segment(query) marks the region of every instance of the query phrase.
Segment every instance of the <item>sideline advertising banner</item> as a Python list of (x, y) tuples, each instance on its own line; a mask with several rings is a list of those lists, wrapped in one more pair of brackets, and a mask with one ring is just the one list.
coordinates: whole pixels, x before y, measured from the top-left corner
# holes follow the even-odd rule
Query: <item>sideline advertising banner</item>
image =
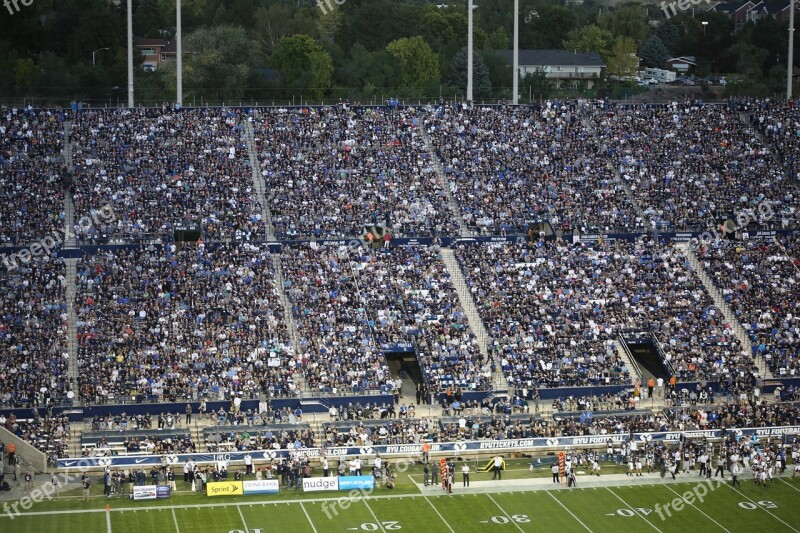
[(160, 485), (156, 487), (156, 495), (158, 499), (165, 499), (170, 498), (171, 494), (170, 486), (166, 485)]
[(279, 492), (279, 480), (275, 479), (270, 480), (264, 480), (244, 481), (243, 483), (244, 495), (257, 494), (275, 494)]
[(336, 477), (331, 477), (325, 478), (319, 477), (303, 478), (303, 491), (306, 492), (333, 491), (339, 491), (339, 482), (340, 478)]
[(209, 497), (222, 496), (240, 496), (244, 494), (242, 481), (227, 481), (225, 482), (212, 482), (207, 484), (207, 493)]
[(157, 487), (154, 485), (147, 485), (145, 486), (134, 486), (132, 492), (132, 498), (135, 500), (152, 500), (157, 498)]
[(374, 490), (374, 477), (370, 476), (344, 476), (339, 478), (339, 490), (351, 490), (355, 489), (366, 490)]

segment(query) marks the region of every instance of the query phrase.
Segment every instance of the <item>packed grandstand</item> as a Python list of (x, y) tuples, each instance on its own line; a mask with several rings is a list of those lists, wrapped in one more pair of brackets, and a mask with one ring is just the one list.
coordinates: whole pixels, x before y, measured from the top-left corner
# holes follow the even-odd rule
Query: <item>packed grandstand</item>
[[(0, 114), (0, 237), (3, 246), (0, 339), (0, 408), (3, 426), (56, 460), (72, 457), (389, 445), (796, 425), (798, 416), (800, 322), (798, 212), (800, 205), (798, 110), (796, 104), (743, 99), (715, 104), (688, 102), (644, 106), (580, 100), (525, 106), (330, 107), (85, 110), (3, 108)], [(324, 405), (324, 424), (310, 424), (301, 412), (310, 398)], [(656, 366), (643, 365), (632, 347), (646, 337)], [(184, 224), (198, 224), (202, 232), (189, 240), (178, 236)], [(190, 412), (206, 421), (200, 433), (189, 426)], [(658, 391), (645, 393), (649, 374), (659, 379)], [(75, 412), (91, 414), (76, 433)], [(395, 353), (414, 355), (398, 369)], [(642, 400), (659, 397), (657, 410)], [(430, 404), (444, 410), (431, 417)]]

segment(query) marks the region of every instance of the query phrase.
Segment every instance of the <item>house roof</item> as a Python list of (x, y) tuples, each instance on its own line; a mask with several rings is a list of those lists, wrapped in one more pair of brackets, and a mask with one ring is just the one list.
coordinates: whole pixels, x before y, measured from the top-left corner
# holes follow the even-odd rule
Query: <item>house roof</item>
[(790, 5), (788, 0), (768, 0), (762, 3), (763, 6), (769, 14), (776, 14), (788, 9)]
[[(525, 66), (541, 66), (552, 65), (575, 66), (589, 66), (604, 67), (605, 65), (601, 57), (597, 53), (573, 52), (565, 50), (519, 50), (519, 64)], [(513, 63), (513, 50), (501, 50), (500, 53), (509, 65)]]
[(148, 47), (161, 48), (160, 53), (177, 53), (177, 42), (164, 39), (134, 37), (134, 46), (139, 47)]
[(734, 13), (743, 7), (748, 4), (753, 4), (750, 0), (726, 2), (721, 2), (716, 4), (712, 6), (709, 10), (714, 10), (720, 12)]
[(667, 63), (671, 63), (678, 62), (684, 63), (696, 66), (696, 58), (693, 56), (680, 56), (682, 57), (671, 58), (667, 60)]

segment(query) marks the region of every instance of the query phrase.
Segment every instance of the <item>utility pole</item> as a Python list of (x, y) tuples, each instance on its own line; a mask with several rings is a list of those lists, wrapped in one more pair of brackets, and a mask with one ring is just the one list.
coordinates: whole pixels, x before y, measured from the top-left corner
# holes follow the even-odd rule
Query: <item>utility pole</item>
[(473, 33), (473, 0), (468, 0), (468, 57), (467, 59), (468, 63), (467, 82), (467, 99), (470, 103), (473, 99)]
[(134, 108), (134, 74), (133, 51), (133, 34), (132, 11), (132, 0), (127, 0), (127, 22), (128, 44), (128, 108)]
[(181, 0), (176, 0), (177, 25), (176, 34), (177, 43), (176, 44), (177, 92), (177, 100), (176, 102), (178, 107), (182, 107), (183, 99), (182, 74), (183, 65), (182, 64), (182, 23)]

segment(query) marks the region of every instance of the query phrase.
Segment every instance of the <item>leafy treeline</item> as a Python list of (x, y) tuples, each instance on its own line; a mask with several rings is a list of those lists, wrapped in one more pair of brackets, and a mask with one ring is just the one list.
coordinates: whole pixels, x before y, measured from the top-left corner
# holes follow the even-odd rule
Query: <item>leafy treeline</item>
[[(310, 0), (182, 0), (185, 59), (184, 102), (281, 101), (359, 99), (464, 97), (467, 63), (467, 17), (465, 1), (435, 2), (420, 0)], [(630, 54), (637, 53), (646, 66), (661, 66), (670, 56), (696, 55), (699, 75), (738, 73), (740, 81), (732, 88), (758, 94), (779, 93), (785, 86), (787, 23), (768, 19), (734, 32), (731, 20), (723, 14), (704, 13), (693, 19), (690, 12), (667, 19), (659, 9), (630, 3), (611, 9), (589, 0), (580, 6), (566, 6), (551, 0), (522, 0), (520, 48), (558, 49), (597, 52), (604, 58), (610, 75), (626, 76), (636, 68)], [(116, 103), (127, 99), (126, 0), (116, 3), (105, 0), (37, 0), (17, 13), (0, 12), (0, 95), (6, 99), (63, 102), (73, 100)], [(478, 0), (475, 15), (475, 97), (479, 99), (510, 98), (511, 71), (497, 51), (511, 48), (513, 0)], [(141, 37), (172, 39), (175, 32), (175, 0), (135, 0), (134, 5), (134, 34)], [(135, 87), (138, 102), (173, 102), (175, 95), (175, 68), (168, 65), (151, 74), (137, 67)], [(539, 76), (530, 76), (522, 83), (522, 92), (542, 94), (553, 88)]]

